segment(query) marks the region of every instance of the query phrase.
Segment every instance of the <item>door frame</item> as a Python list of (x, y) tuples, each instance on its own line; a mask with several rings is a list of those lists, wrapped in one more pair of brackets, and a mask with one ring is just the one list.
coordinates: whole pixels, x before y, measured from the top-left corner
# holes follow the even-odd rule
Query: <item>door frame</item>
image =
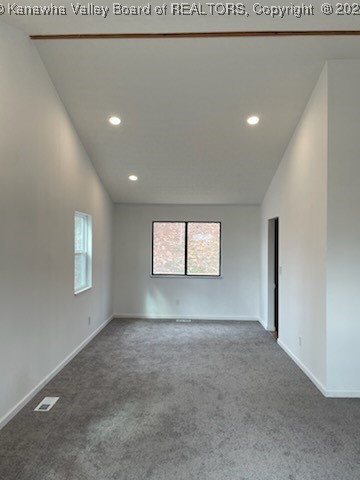
[(279, 217), (275, 217), (268, 220), (268, 326), (269, 330), (273, 332), (275, 338), (277, 339), (279, 335)]

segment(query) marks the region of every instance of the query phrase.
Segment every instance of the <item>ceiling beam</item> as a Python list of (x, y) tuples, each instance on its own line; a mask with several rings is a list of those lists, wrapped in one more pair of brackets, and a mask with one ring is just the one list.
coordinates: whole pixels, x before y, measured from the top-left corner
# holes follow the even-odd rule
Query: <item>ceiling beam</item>
[(318, 30), (296, 31), (282, 31), (235, 31), (213, 32), (191, 32), (169, 33), (134, 33), (90, 34), (61, 34), (29, 35), (32, 40), (75, 40), (98, 39), (148, 39), (171, 38), (223, 38), (246, 37), (270, 37), (313, 36), (360, 36), (360, 30)]

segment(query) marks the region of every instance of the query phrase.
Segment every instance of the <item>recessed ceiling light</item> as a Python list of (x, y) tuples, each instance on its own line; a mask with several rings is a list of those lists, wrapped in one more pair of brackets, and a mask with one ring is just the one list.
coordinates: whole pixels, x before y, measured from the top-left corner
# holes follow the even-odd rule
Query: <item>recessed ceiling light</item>
[(247, 118), (247, 123), (250, 125), (255, 125), (259, 123), (259, 117), (257, 116), (251, 116)]
[(109, 118), (109, 123), (115, 126), (119, 125), (121, 122), (120, 118), (116, 116), (113, 116)]
[(139, 178), (135, 175), (131, 175), (128, 177), (130, 181), (137, 181), (138, 179)]

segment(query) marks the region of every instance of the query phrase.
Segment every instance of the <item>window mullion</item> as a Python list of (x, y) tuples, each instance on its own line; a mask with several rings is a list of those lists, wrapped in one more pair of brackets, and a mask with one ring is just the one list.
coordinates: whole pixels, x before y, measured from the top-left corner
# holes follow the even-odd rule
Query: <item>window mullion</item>
[(185, 274), (187, 277), (188, 273), (188, 253), (188, 222), (185, 222)]

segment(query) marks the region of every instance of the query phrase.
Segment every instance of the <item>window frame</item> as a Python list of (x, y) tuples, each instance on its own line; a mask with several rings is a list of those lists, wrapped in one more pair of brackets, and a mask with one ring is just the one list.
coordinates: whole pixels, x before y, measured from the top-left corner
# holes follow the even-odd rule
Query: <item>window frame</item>
[[(92, 289), (93, 284), (92, 283), (92, 216), (83, 212), (75, 211), (74, 214), (74, 233), (73, 237), (74, 241), (74, 280), (73, 284), (75, 296), (79, 294), (88, 290)], [(85, 262), (86, 268), (85, 274), (86, 280), (85, 285), (81, 286), (81, 288), (76, 289), (75, 278), (75, 272), (76, 260), (77, 256), (81, 256), (85, 258)], [(84, 219), (84, 243), (85, 249), (81, 250), (76, 250), (75, 232), (75, 223), (77, 217)]]
[[(222, 278), (222, 221), (199, 221), (169, 220), (171, 221), (163, 220), (152, 221), (152, 232), (151, 255), (151, 272), (150, 276), (154, 278), (194, 278), (217, 279)], [(205, 275), (197, 274), (188, 274), (188, 223), (203, 224), (219, 224), (219, 275), (203, 274)], [(154, 273), (154, 223), (181, 223), (185, 224), (185, 238), (184, 261), (184, 274), (168, 274), (170, 273), (162, 274)]]

